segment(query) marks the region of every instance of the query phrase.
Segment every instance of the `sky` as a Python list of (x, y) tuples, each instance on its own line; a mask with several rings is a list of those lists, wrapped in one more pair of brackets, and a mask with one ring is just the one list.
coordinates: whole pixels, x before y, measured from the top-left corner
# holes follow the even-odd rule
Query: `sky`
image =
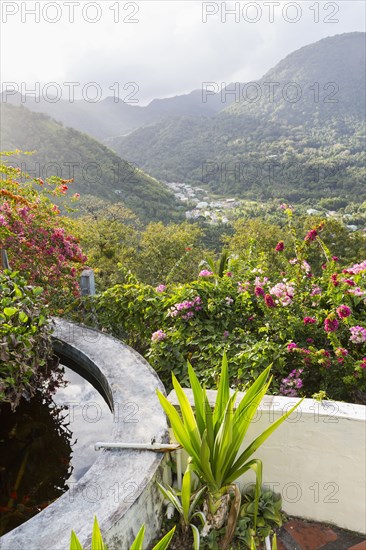
[(0, 3), (0, 33), (1, 89), (16, 89), (24, 93), (34, 90), (46, 98), (56, 96), (68, 100), (83, 98), (91, 101), (113, 94), (134, 105), (143, 105), (156, 97), (169, 97), (202, 88), (202, 82), (211, 82), (220, 87), (231, 82), (249, 82), (259, 78), (285, 56), (297, 49), (327, 36), (356, 31), (365, 31), (366, 4), (363, 0), (319, 1), (308, 0), (292, 2), (288, 1), (199, 2), (194, 0), (190, 1), (149, 0), (132, 2), (100, 0), (96, 3), (88, 0), (48, 1), (2, 1)]

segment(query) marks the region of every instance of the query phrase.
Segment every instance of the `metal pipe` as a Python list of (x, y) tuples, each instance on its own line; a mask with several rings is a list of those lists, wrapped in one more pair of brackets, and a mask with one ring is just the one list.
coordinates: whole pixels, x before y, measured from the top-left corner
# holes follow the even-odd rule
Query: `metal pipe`
[(146, 450), (158, 452), (167, 452), (174, 451), (180, 448), (180, 444), (176, 444), (150, 443), (129, 443), (107, 442), (97, 442), (95, 445), (95, 450), (99, 450), (103, 448), (108, 449), (123, 449)]

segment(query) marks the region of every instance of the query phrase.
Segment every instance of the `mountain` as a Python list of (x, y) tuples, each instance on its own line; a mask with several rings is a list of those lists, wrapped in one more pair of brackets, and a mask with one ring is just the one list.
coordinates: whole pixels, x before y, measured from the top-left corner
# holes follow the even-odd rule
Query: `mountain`
[(329, 37), (295, 51), (281, 61), (258, 81), (240, 85), (240, 99), (213, 116), (185, 116), (170, 118), (136, 129), (127, 136), (110, 140), (111, 147), (160, 179), (207, 185), (213, 192), (253, 199), (281, 198), (291, 201), (315, 200), (323, 196), (366, 199), (365, 176), (365, 33), (354, 32)]
[(107, 142), (111, 138), (124, 135), (139, 127), (156, 122), (171, 116), (195, 116), (204, 115), (211, 116), (231, 103), (235, 99), (230, 95), (225, 96), (218, 93), (209, 93), (203, 99), (201, 90), (195, 90), (190, 93), (162, 99), (155, 99), (146, 106), (133, 105), (118, 98), (108, 97), (100, 101), (92, 102), (85, 99), (72, 101), (64, 99), (55, 100), (51, 97), (36, 97), (29, 95), (22, 95), (18, 92), (12, 93), (3, 92), (0, 96), (0, 102), (16, 106), (22, 106), (34, 112), (46, 114), (64, 125), (86, 133), (95, 138)]
[(174, 196), (163, 184), (143, 172), (91, 137), (71, 128), (66, 128), (46, 115), (32, 112), (24, 107), (18, 107), (2, 103), (1, 108), (1, 116), (0, 151), (12, 151), (18, 149), (22, 151), (35, 151), (33, 155), (21, 155), (12, 160), (17, 160), (17, 165), (30, 174), (43, 179), (55, 174), (65, 179), (74, 178), (74, 183), (69, 184), (71, 192), (78, 192), (83, 197), (95, 197), (113, 202), (122, 201), (138, 215), (143, 221), (176, 219), (180, 217)]

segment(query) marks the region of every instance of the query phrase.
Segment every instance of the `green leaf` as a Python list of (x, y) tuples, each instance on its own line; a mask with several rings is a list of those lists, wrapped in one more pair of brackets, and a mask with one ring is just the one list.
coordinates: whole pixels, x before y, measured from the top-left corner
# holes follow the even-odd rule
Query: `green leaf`
[[(175, 525), (158, 543), (154, 546), (152, 550), (165, 550), (169, 547), (170, 543), (175, 531), (176, 527)], [(135, 550), (133, 549), (131, 548), (131, 550)]]
[(156, 392), (160, 402), (164, 410), (168, 417), (172, 427), (175, 436), (177, 440), (191, 456), (197, 457), (195, 450), (191, 443), (189, 433), (186, 429), (178, 413), (174, 407), (162, 393), (158, 389)]
[(182, 484), (181, 498), (183, 514), (184, 520), (187, 525), (189, 521), (189, 514), (191, 495), (191, 473), (189, 467), (188, 467), (183, 477)]
[(145, 534), (145, 525), (142, 525), (135, 539), (130, 548), (130, 550), (142, 550), (142, 547)]
[(18, 316), (21, 323), (26, 323), (28, 320), (28, 316), (22, 311), (20, 311)]
[(92, 544), (91, 546), (92, 550), (107, 550), (107, 548), (103, 541), (98, 522), (96, 516), (94, 516), (94, 520), (92, 538)]
[(193, 545), (194, 550), (199, 550), (200, 546), (200, 534), (198, 529), (195, 525), (191, 524), (190, 523), (192, 531), (194, 540)]
[(5, 307), (3, 311), (4, 311), (5, 316), (9, 318), (14, 315), (19, 311), (17, 308), (11, 307)]
[(216, 426), (221, 419), (225, 411), (229, 397), (229, 386), (228, 367), (228, 363), (226, 353), (224, 353), (222, 361), (221, 375), (215, 406), (213, 414), (213, 422), (215, 435), (217, 432)]
[(182, 514), (183, 516), (183, 509), (181, 503), (176, 495), (174, 491), (170, 486), (166, 487), (165, 487), (158, 482), (157, 483), (159, 488), (161, 492), (162, 492), (166, 499), (168, 499), (181, 516)]
[(73, 530), (72, 529), (71, 535), (70, 546), (70, 550), (83, 550), (83, 548), (77, 536)]

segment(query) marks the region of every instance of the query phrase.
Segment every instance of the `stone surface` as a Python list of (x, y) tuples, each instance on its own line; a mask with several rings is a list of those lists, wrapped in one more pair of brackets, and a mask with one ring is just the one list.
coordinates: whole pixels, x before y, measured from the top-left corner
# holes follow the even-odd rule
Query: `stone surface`
[[(155, 480), (163, 475), (163, 455), (149, 451), (125, 450), (101, 450), (98, 459), (75, 486), (32, 519), (0, 539), (0, 549), (5, 550), (66, 550), (69, 546), (71, 528), (75, 531), (84, 547), (90, 544), (93, 519), (96, 515), (109, 550), (128, 548), (142, 524), (146, 523), (146, 544), (156, 536), (161, 521), (162, 507), (162, 497), (157, 488)], [(148, 443), (153, 439), (160, 443), (168, 441), (167, 421), (156, 395), (156, 388), (165, 393), (161, 382), (147, 362), (133, 350), (119, 341), (103, 333), (56, 319), (54, 349), (63, 359), (78, 363), (78, 373), (88, 373), (88, 378), (102, 393), (113, 412), (112, 441)], [(104, 434), (100, 432), (100, 441), (105, 441)]]
[(298, 543), (302, 550), (317, 550), (329, 542), (337, 540), (337, 535), (332, 529), (311, 523), (307, 523), (296, 520), (292, 520), (284, 526), (285, 530), (291, 535), (292, 539)]
[(366, 540), (362, 542), (349, 548), (348, 550), (366, 550)]

